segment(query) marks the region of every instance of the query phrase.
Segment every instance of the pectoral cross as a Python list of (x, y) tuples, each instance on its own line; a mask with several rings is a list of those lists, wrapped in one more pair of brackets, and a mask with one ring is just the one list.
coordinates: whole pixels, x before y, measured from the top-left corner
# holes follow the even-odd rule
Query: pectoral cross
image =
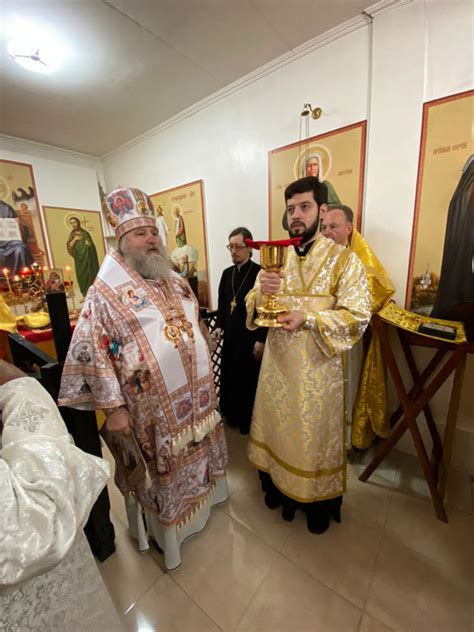
[(230, 314), (232, 314), (237, 304), (235, 297), (234, 297), (230, 303)]

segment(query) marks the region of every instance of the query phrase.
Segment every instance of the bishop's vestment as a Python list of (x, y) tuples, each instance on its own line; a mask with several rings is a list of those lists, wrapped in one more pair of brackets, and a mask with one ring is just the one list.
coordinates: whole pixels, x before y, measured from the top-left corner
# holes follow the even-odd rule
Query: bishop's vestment
[(96, 280), (88, 293), (70, 346), (63, 373), (59, 404), (84, 409), (107, 409), (125, 406), (131, 415), (134, 430), (129, 437), (106, 431), (104, 437), (116, 460), (116, 482), (125, 498), (131, 534), (138, 539), (141, 548), (147, 548), (146, 535), (154, 538), (164, 552), (166, 568), (172, 569), (180, 564), (179, 546), (186, 538), (202, 529), (209, 516), (210, 507), (227, 499), (226, 477), (227, 451), (222, 422), (217, 411), (212, 368), (208, 347), (200, 330), (198, 304), (188, 283), (173, 271), (164, 282), (144, 280), (117, 252), (105, 258)]

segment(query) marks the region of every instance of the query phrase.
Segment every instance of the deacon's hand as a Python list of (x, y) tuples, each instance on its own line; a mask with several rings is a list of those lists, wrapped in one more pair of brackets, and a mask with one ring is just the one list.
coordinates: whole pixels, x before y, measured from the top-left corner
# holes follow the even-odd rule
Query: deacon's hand
[(131, 432), (131, 428), (133, 425), (131, 417), (127, 409), (123, 406), (112, 410), (112, 412), (104, 411), (106, 414), (106, 427), (108, 431), (120, 433), (127, 435)]
[(3, 360), (0, 360), (0, 386), (10, 381), (18, 378), (27, 377), (26, 374), (19, 369), (15, 366)]
[(262, 359), (265, 345), (265, 343), (257, 341), (254, 343), (253, 354), (254, 359), (258, 361)]
[(282, 328), (283, 329), (291, 332), (296, 330), (304, 324), (305, 320), (305, 316), (303, 312), (299, 311), (293, 311), (278, 317), (277, 320), (280, 323), (286, 323)]
[(272, 272), (262, 271), (260, 275), (260, 288), (262, 293), (267, 294), (277, 293), (281, 287), (281, 278), (280, 274), (276, 272)]

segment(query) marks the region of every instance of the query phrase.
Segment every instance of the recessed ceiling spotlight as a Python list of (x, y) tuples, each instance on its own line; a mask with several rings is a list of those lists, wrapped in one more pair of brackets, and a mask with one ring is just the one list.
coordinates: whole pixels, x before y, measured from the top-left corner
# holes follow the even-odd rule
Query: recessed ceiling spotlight
[(21, 66), (31, 71), (45, 74), (54, 72), (59, 69), (63, 55), (62, 47), (48, 34), (30, 26), (22, 25), (16, 25), (13, 30), (13, 34), (7, 45), (7, 51), (12, 60)]

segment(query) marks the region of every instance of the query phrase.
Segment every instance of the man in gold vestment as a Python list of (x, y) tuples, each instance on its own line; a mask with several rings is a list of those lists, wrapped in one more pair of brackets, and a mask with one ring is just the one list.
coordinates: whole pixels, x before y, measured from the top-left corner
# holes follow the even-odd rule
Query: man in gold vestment
[[(373, 331), (367, 351), (364, 359), (361, 345), (356, 345), (347, 356), (346, 403), (346, 419), (350, 430), (348, 443), (360, 449), (367, 449), (375, 437), (388, 437), (390, 430), (387, 415), (387, 400), (385, 378), (380, 342)], [(348, 206), (335, 204), (329, 206), (327, 210), (322, 212), (321, 232), (327, 237), (356, 253), (365, 268), (370, 295), (371, 313), (377, 313), (391, 299), (395, 289), (382, 264), (360, 233), (353, 226), (353, 212)]]
[(267, 505), (271, 508), (283, 507), (283, 519), (292, 520), (297, 507), (307, 512), (308, 527), (311, 532), (322, 533), (328, 528), (331, 517), (340, 522), (340, 507), (346, 479), (345, 464), (342, 354), (361, 338), (370, 317), (370, 302), (365, 271), (357, 255), (319, 234), (319, 209), (326, 206), (328, 190), (315, 177), (305, 177), (289, 185), (284, 193), (290, 236), (302, 238), (301, 246), (289, 251), (287, 262), (282, 274), (261, 271), (254, 288), (247, 296), (248, 328), (255, 328), (253, 321), (256, 306), (262, 302), (262, 294), (279, 292), (278, 301), (287, 308), (287, 313), (278, 319), (283, 327), (270, 329), (263, 358), (252, 421), (249, 454), (250, 461), (258, 468)]

